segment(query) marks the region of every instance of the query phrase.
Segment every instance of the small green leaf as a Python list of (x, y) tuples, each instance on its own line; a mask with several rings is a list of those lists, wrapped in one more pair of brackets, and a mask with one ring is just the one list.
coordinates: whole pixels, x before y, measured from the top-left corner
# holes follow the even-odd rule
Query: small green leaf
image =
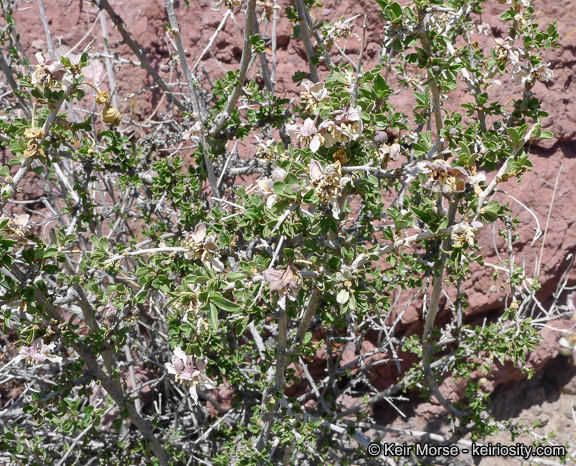
[(208, 312), (208, 320), (210, 325), (213, 330), (218, 330), (218, 310), (214, 304), (210, 303), (210, 308)]
[(222, 296), (216, 294), (210, 297), (210, 299), (215, 305), (224, 310), (230, 312), (234, 312), (240, 310), (242, 306), (230, 301)]
[(46, 249), (42, 255), (42, 258), (48, 258), (57, 255), (59, 252), (57, 248), (52, 247), (47, 249)]

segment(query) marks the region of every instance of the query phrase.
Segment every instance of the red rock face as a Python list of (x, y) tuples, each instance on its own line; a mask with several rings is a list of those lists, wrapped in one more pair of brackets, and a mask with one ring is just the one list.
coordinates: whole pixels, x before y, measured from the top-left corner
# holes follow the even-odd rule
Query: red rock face
[[(574, 76), (576, 26), (576, 12), (571, 1), (545, 2), (535, 0), (540, 25), (544, 26), (556, 19), (559, 23), (560, 47), (546, 51), (545, 60), (551, 62), (555, 78), (546, 84), (538, 83), (533, 91), (543, 99), (543, 107), (551, 114), (544, 122), (544, 128), (554, 132), (556, 138), (532, 144), (534, 170), (524, 176), (521, 186), (511, 181), (498, 187), (502, 190), (493, 197), (508, 203), (523, 222), (519, 230), (521, 238), (515, 245), (517, 250), (516, 263), (523, 265), (530, 276), (535, 273), (536, 261), (544, 244), (539, 276), (542, 287), (537, 296), (543, 302), (551, 297), (560, 278), (568, 266), (567, 255), (576, 252), (576, 236), (571, 230), (576, 222), (576, 193), (572, 175), (576, 170), (576, 104)], [(242, 48), (242, 38), (238, 30), (244, 26), (244, 17), (237, 7), (216, 39), (210, 53), (200, 56), (224, 16), (225, 10), (211, 11), (211, 1), (199, 0), (187, 7), (182, 0), (175, 5), (182, 35), (191, 64), (201, 58), (196, 71), (204, 86), (208, 86), (203, 70), (213, 79), (238, 66)], [(162, 2), (146, 0), (111, 0), (112, 5), (125, 22), (126, 27), (157, 70), (175, 52), (164, 26), (167, 16)], [(104, 53), (101, 26), (98, 20), (98, 10), (87, 1), (45, 0), (45, 6), (54, 41), (63, 51), (78, 46), (75, 51), (81, 51), (92, 38), (97, 38), (93, 49)], [(131, 96), (153, 85), (152, 79), (140, 68), (125, 64), (117, 72), (117, 93), (122, 114), (145, 120), (159, 104), (162, 112), (165, 107), (161, 94), (152, 88), (137, 96)], [(337, 20), (343, 15), (350, 17), (359, 13), (368, 15), (365, 63), (367, 68), (376, 64), (384, 34), (376, 3), (371, 1), (340, 2), (326, 0), (323, 7), (311, 11), (316, 20)], [(290, 99), (300, 92), (290, 79), (294, 72), (307, 70), (302, 42), (292, 38), (289, 24), (284, 18), (278, 24), (277, 94)], [(480, 322), (487, 312), (503, 308), (503, 294), (497, 290), (500, 283), (491, 281), (492, 269), (485, 267), (474, 270), (472, 279), (464, 284), (470, 306), (466, 313), (466, 320)], [(45, 38), (36, 3), (26, 3), (15, 14), (24, 49), (33, 62), (33, 53), (45, 49)], [(529, 365), (541, 370), (557, 353), (554, 347), (559, 334), (545, 329), (541, 345), (527, 359)], [(506, 251), (502, 239), (489, 228), (483, 228), (480, 241), (486, 262), (501, 266), (496, 253)], [(506, 35), (498, 16), (509, 7), (490, 0), (479, 22), (490, 24), (497, 37)], [(422, 333), (421, 308), (413, 307), (404, 314), (400, 331), (407, 334)], [(505, 365), (495, 368), (489, 381), (490, 389), (525, 376)], [(121, 58), (136, 60), (126, 45), (120, 43), (120, 37), (109, 17), (110, 46)], [(397, 368), (381, 364), (376, 371), (374, 383), (380, 388), (396, 382)], [(491, 91), (504, 104), (517, 89), (514, 83), (505, 81)], [(40, 190), (31, 177), (23, 187), (28, 199), (40, 198)], [(311, 363), (310, 372), (321, 378), (326, 356), (319, 354)], [(355, 38), (349, 38), (345, 50), (351, 60), (356, 61), (360, 42)], [(441, 390), (454, 399), (462, 396), (462, 387), (447, 382)], [(171, 82), (184, 79), (178, 66), (172, 66), (169, 72), (161, 72), (164, 79)], [(544, 230), (549, 213), (550, 221), (544, 242), (542, 236), (532, 244), (537, 225), (532, 212), (538, 219), (540, 229)], [(492, 37), (475, 34), (471, 37), (486, 49), (494, 45)], [(91, 69), (94, 78), (103, 80), (106, 88), (105, 68), (97, 63)], [(408, 108), (411, 97), (408, 92), (397, 95), (395, 102)], [(457, 99), (445, 104), (453, 109), (459, 109), (459, 103), (470, 98), (463, 92)], [(419, 411), (424, 417), (439, 410), (423, 404)], [(281, 18), (285, 16), (284, 9), (291, 1), (279, 1)], [(328, 68), (320, 65), (320, 72), (324, 77)], [(439, 321), (447, 321), (451, 316), (439, 315)], [(570, 282), (576, 281), (576, 274), (570, 271)], [(362, 18), (358, 18), (356, 32), (360, 31)], [(346, 353), (343, 363), (355, 357)], [(343, 60), (341, 56), (333, 54), (334, 61)], [(557, 191), (553, 197), (557, 178)]]

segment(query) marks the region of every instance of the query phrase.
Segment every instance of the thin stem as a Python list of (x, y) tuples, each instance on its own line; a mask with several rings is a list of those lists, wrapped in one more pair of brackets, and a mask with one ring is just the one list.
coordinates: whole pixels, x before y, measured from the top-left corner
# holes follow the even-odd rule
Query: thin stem
[(317, 56), (313, 48), (311, 40), (311, 36), (306, 14), (306, 7), (303, 2), (303, 0), (293, 0), (297, 11), (301, 30), (302, 39), (304, 43), (307, 59), (309, 64), (311, 81), (315, 83), (319, 82), (319, 78), (316, 64), (314, 63), (317, 59)]
[(140, 61), (141, 65), (150, 75), (154, 81), (169, 97), (180, 110), (186, 111), (186, 107), (184, 105), (174, 94), (152, 66), (144, 53), (138, 45), (132, 38), (130, 34), (124, 26), (124, 21), (115, 11), (107, 0), (93, 0), (100, 9), (104, 9), (108, 13), (121, 35), (124, 41), (130, 48)]
[[(449, 241), (446, 237), (442, 242), (439, 260), (439, 264), (436, 268), (436, 272), (433, 280), (433, 286), (430, 303), (430, 306), (426, 315), (423, 333), (422, 361), (425, 381), (434, 396), (446, 410), (459, 418), (463, 418), (467, 415), (453, 407), (447, 399), (441, 393), (431, 368), (431, 357), (434, 350), (434, 346), (432, 334), (434, 328), (435, 320), (439, 310), (439, 301), (442, 294), (443, 272), (448, 255), (445, 251), (449, 248)], [(457, 211), (458, 201), (451, 201), (448, 213), (449, 224), (453, 222)]]
[(246, 8), (246, 20), (242, 55), (240, 65), (238, 83), (231, 93), (224, 110), (216, 119), (216, 123), (212, 126), (208, 132), (208, 136), (213, 137), (219, 134), (229, 119), (241, 94), (246, 78), (247, 73), (252, 57), (252, 47), (250, 42), (250, 38), (253, 34), (253, 29), (255, 16), (256, 0), (248, 0)]

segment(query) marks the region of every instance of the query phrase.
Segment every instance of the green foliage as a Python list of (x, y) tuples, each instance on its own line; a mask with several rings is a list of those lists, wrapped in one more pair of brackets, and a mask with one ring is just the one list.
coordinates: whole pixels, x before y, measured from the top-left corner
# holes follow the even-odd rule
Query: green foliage
[[(26, 75), (14, 36), (15, 24), (11, 10), (3, 6), (4, 27), (0, 34), (19, 87), (3, 105), (0, 132), (11, 159), (0, 168), (2, 205), (19, 194), (19, 182), (30, 169), (45, 184), (46, 228), (30, 228), (27, 217), (0, 218), (0, 277), (3, 330), (21, 351), (4, 354), (17, 365), (36, 368), (30, 383), (42, 381), (41, 388), (22, 396), (24, 417), (0, 433), (0, 450), (14, 456), (22, 464), (43, 464), (68, 454), (80, 465), (97, 454), (99, 464), (168, 463), (158, 451), (164, 451), (174, 464), (209, 461), (213, 464), (281, 464), (284, 458), (306, 456), (321, 462), (353, 462), (366, 454), (360, 448), (344, 458), (338, 446), (342, 438), (363, 439), (351, 416), (364, 421), (377, 390), (374, 379), (379, 364), (396, 364), (400, 385), (429, 398), (446, 378), (468, 381), (463, 399), (445, 404), (454, 421), (476, 441), (498, 433), (495, 421), (485, 414), (490, 400), (477, 379), (496, 366), (512, 365), (533, 376), (526, 356), (538, 345), (537, 323), (516, 300), (528, 278), (510, 255), (494, 275), (505, 272), (506, 310), (483, 326), (462, 322), (469, 301), (461, 285), (484, 263), (477, 237), (479, 229), (495, 224), (512, 251), (517, 223), (510, 206), (491, 197), (496, 187), (531, 170), (530, 142), (554, 136), (541, 128), (546, 114), (533, 90), (536, 81), (547, 81), (551, 72), (540, 54), (559, 40), (556, 21), (543, 29), (535, 22), (534, 9), (517, 3), (501, 16), (510, 36), (485, 52), (469, 39), (475, 13), (481, 13), (481, 2), (419, 0), (406, 6), (385, 0), (376, 0), (385, 30), (383, 63), (360, 71), (346, 62), (325, 64), (320, 83), (308, 82), (309, 73), (295, 70), (291, 80), (300, 85), (300, 96), (293, 102), (267, 81), (269, 74), (230, 70), (213, 80), (190, 77), (190, 88), (175, 86), (167, 108), (138, 127), (125, 116), (120, 126), (93, 116), (74, 120), (69, 109), (87, 101), (86, 86), (93, 87), (100, 110), (110, 110), (110, 99), (81, 73), (95, 58), (84, 51), (78, 64), (63, 56), (57, 64), (47, 61)], [(352, 33), (354, 18), (320, 23), (312, 29), (319, 46), (307, 67), (326, 61), (334, 47)], [(423, 297), (424, 335), (410, 334), (397, 338), (404, 311)], [(489, 90), (498, 74), (519, 83), (510, 105), (499, 102)], [(245, 39), (260, 64), (269, 59), (267, 28)], [(457, 294), (443, 326), (436, 320), (441, 294), (429, 292), (436, 284)], [(341, 421), (343, 396), (365, 397), (366, 405)], [(463, 89), (468, 95), (462, 112), (447, 111), (442, 105)], [(298, 11), (285, 9), (295, 40), (304, 39)], [(62, 436), (62, 450), (51, 451), (49, 436), (33, 435), (32, 426)], [(133, 383), (150, 385), (154, 408), (141, 406), (143, 398)], [(221, 406), (210, 391), (217, 387), (227, 387), (229, 410)], [(308, 369), (320, 359), (326, 360), (326, 377)], [(394, 104), (394, 94), (411, 95), (411, 107)], [(14, 113), (20, 101), (31, 103), (30, 112)], [(201, 407), (188, 403), (187, 396), (200, 398)], [(417, 361), (410, 370), (402, 353)], [(341, 363), (347, 351), (358, 359)], [(221, 4), (233, 9), (238, 2), (226, 1)], [(259, 20), (267, 22), (265, 4)], [(166, 23), (174, 41), (181, 40)]]

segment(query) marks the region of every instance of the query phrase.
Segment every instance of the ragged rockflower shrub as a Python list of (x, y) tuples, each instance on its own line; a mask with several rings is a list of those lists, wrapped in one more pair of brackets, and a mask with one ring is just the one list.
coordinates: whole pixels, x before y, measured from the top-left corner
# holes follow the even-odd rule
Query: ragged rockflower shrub
[[(16, 402), (2, 407), (1, 455), (14, 464), (289, 464), (354, 464), (369, 456), (365, 447), (379, 439), (363, 433), (375, 425), (372, 407), (382, 399), (394, 406), (409, 397), (431, 397), (443, 406), (454, 427), (450, 445), (465, 437), (481, 441), (505, 428), (485, 413), (490, 394), (483, 391), (491, 367), (507, 358), (526, 371), (526, 354), (536, 347), (544, 320), (531, 318), (538, 282), (515, 263), (513, 246), (518, 219), (493, 194), (501, 183), (518, 180), (531, 168), (529, 144), (536, 139), (553, 137), (541, 128), (546, 112), (533, 90), (536, 82), (554, 78), (542, 53), (558, 41), (557, 24), (538, 25), (531, 2), (512, 0), (500, 16), (506, 37), (488, 37), (486, 48), (472, 40), (483, 1), (417, 1), (405, 4), (376, 0), (384, 36), (378, 65), (366, 65), (366, 18), (359, 15), (329, 23), (311, 17), (313, 2), (298, 0), (283, 10), (275, 1), (218, 1), (213, 6), (225, 15), (245, 16), (242, 55), (237, 69), (209, 79), (188, 62), (178, 21), (173, 0), (166, 0), (171, 60), (158, 66), (163, 73), (176, 73), (180, 84), (167, 83), (130, 36), (130, 29), (108, 0), (94, 0), (91, 7), (107, 15), (166, 100), (149, 126), (122, 112), (117, 90), (89, 80), (84, 70), (93, 61), (106, 60), (110, 84), (117, 66), (132, 66), (132, 57), (98, 53), (96, 45), (88, 45), (78, 59), (57, 55), (47, 28), (48, 49), (31, 65), (22, 54), (11, 2), (2, 3), (4, 25), (0, 32), (3, 101), (0, 128), (7, 164), (1, 167), (0, 271), (3, 333), (3, 382), (23, 389)], [(481, 327), (466, 322), (466, 280), (485, 263), (477, 239), (481, 230), (495, 223), (509, 245), (505, 266), (491, 266), (505, 279), (505, 312)], [(293, 40), (301, 41), (308, 60), (290, 78), (300, 87), (294, 102), (276, 92), (276, 38), (270, 35), (279, 21), (293, 23)], [(399, 337), (399, 322), (410, 304), (421, 309), (423, 333)], [(26, 208), (20, 186), (27, 176), (43, 188), (42, 207)], [(447, 399), (440, 387), (448, 377), (468, 380), (463, 399)], [(515, 81), (513, 98), (505, 104), (489, 90), (505, 80)], [(378, 365), (398, 367), (397, 384), (378, 386)], [(394, 97), (399, 92), (413, 95), (412, 108), (397, 107)], [(351, 59), (342, 47), (356, 37), (361, 51)], [(401, 357), (410, 350), (419, 362), (410, 368)], [(436, 322), (440, 311), (453, 315), (444, 326)], [(356, 359), (343, 361), (344, 353), (352, 349)], [(444, 291), (456, 299), (441, 301)]]

